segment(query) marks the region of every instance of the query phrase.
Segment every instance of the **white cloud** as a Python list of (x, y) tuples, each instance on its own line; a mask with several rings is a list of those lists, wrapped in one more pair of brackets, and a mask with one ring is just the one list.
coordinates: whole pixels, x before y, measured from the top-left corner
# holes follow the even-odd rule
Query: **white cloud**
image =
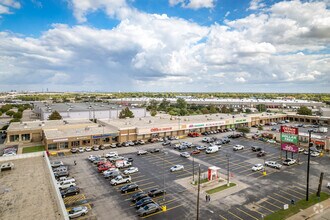
[(184, 8), (196, 9), (205, 8), (214, 8), (215, 6), (215, 0), (169, 0), (169, 4), (172, 6), (179, 5)]
[(15, 0), (0, 0), (0, 15), (3, 14), (10, 14), (13, 13), (9, 10), (12, 9), (19, 9), (21, 6), (19, 2)]
[(251, 10), (257, 10), (265, 7), (266, 5), (267, 4), (263, 3), (263, 0), (251, 0), (250, 4), (248, 9)]
[[(187, 20), (156, 14), (147, 14), (130, 7), (123, 1), (114, 3), (114, 1), (77, 1), (73, 7), (75, 15), (83, 22), (88, 13), (102, 9), (110, 16), (121, 18), (119, 25), (112, 29), (99, 29), (81, 25), (71, 27), (63, 24), (57, 24), (37, 38), (26, 38), (5, 32), (0, 32), (0, 85), (2, 89), (28, 88), (37, 85), (60, 90), (92, 90), (175, 91), (219, 91), (219, 85), (226, 91), (236, 91), (235, 83), (239, 83), (241, 91), (248, 90), (255, 91), (264, 88), (270, 90), (276, 88), (281, 91), (283, 85), (289, 85), (287, 91), (329, 91), (329, 71), (330, 55), (318, 52), (329, 47), (329, 38), (326, 37), (329, 26), (329, 11), (324, 3), (318, 2), (303, 3), (295, 1), (277, 3), (257, 14), (252, 15), (220, 25), (202, 26)], [(298, 12), (304, 13), (298, 17)], [(262, 87), (266, 84), (273, 86)]]

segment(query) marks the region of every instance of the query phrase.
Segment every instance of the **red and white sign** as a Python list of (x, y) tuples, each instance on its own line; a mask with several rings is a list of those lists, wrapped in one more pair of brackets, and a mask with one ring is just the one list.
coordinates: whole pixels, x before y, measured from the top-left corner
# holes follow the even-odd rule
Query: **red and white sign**
[(285, 151), (293, 152), (294, 153), (298, 153), (298, 148), (299, 150), (298, 146), (295, 145), (290, 143), (282, 143), (281, 145), (281, 149)]
[(281, 132), (294, 135), (298, 135), (298, 128), (283, 126), (281, 126)]
[(151, 127), (150, 132), (156, 132), (167, 131), (171, 131), (172, 129), (172, 127), (166, 127), (164, 128), (152, 128)]

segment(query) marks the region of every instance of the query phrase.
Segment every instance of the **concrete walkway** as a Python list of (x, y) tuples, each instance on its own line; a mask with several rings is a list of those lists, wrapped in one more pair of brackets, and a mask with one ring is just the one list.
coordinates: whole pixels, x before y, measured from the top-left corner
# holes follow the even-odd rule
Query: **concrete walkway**
[(330, 220), (330, 199), (328, 199), (324, 201), (308, 208), (304, 210), (303, 210), (287, 219), (288, 220), (307, 220), (305, 219), (314, 220)]

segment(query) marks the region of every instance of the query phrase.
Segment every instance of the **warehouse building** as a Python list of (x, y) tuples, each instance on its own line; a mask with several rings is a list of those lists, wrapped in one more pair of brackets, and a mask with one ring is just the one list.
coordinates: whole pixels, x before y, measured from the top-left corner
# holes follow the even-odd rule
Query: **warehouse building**
[[(59, 112), (63, 119), (91, 119), (110, 118), (114, 119), (118, 118), (120, 113), (123, 108), (126, 108), (126, 106), (110, 104), (100, 103), (51, 103), (35, 102), (33, 111), (37, 116), (40, 120), (47, 120), (50, 114), (55, 111)], [(145, 108), (139, 108), (132, 106), (130, 109), (133, 113), (135, 117), (144, 117), (149, 115)]]

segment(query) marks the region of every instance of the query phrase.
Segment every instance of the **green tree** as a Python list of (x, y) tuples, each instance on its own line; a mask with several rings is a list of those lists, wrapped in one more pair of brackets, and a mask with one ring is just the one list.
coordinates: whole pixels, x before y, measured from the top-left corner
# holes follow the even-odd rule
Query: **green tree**
[(134, 118), (134, 115), (132, 111), (127, 107), (123, 109), (122, 110), (119, 115), (119, 118), (123, 119), (124, 118), (128, 118), (126, 117), (130, 118)]
[(6, 112), (6, 116), (7, 115), (12, 117), (15, 113), (14, 111), (9, 110)]
[(53, 112), (49, 115), (48, 120), (61, 120), (62, 118), (62, 116), (56, 111)]
[(301, 106), (297, 111), (298, 114), (301, 115), (312, 115), (312, 110), (305, 106)]
[(228, 108), (226, 107), (228, 106), (222, 106), (220, 111), (222, 112), (220, 113), (229, 113), (230, 112)]
[(146, 108), (149, 110), (157, 110), (159, 102), (157, 100), (153, 99), (151, 99), (149, 103), (149, 106)]
[(261, 130), (259, 131), (263, 130), (263, 126), (258, 126), (258, 130)]
[(201, 109), (202, 114), (209, 114), (209, 110), (205, 107)]
[(151, 110), (150, 114), (152, 115), (150, 116), (154, 116), (153, 117), (157, 115), (157, 111), (155, 110)]
[(177, 101), (176, 105), (177, 103), (177, 108), (182, 109), (187, 109), (187, 101), (186, 103), (185, 99), (181, 98), (179, 98), (178, 97)]
[(252, 112), (251, 109), (247, 108), (246, 110), (245, 108), (245, 113), (250, 114)]
[(184, 116), (188, 114), (188, 110), (186, 109), (180, 109), (179, 114), (180, 116)]
[(19, 119), (23, 118), (22, 117), (22, 112), (18, 111), (20, 112), (14, 113), (13, 117)]
[(251, 132), (250, 131), (250, 128), (248, 127), (241, 127), (237, 129), (238, 132), (247, 133)]
[(158, 108), (159, 111), (167, 111), (167, 110), (170, 105), (170, 101), (168, 101), (165, 97), (161, 102)]
[(256, 109), (260, 112), (265, 112), (267, 109), (265, 105), (266, 104), (258, 104), (257, 106), (256, 104)]
[(210, 105), (209, 107), (209, 111), (211, 114), (218, 113), (219, 112), (217, 107), (214, 105)]

